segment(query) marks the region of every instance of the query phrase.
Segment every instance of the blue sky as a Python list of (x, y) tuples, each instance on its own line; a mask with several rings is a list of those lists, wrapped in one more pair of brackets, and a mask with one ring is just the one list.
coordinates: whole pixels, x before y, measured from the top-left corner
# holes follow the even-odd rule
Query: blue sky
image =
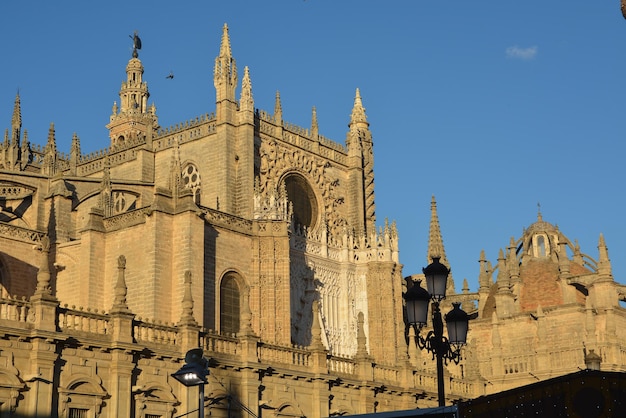
[[(58, 149), (68, 153), (73, 132), (79, 135), (84, 153), (108, 146), (106, 125), (121, 84), (133, 42), (127, 37), (137, 29), (144, 44), (140, 54), (151, 96), (162, 126), (169, 126), (214, 110), (213, 63), (218, 52), (222, 25), (228, 23), (233, 51), (240, 73), (249, 65), (256, 107), (272, 112), (276, 90), (280, 90), (285, 121), (309, 128), (312, 107), (316, 106), (321, 135), (344, 142), (356, 87), (360, 91), (374, 137), (377, 216), (381, 225), (386, 217), (397, 222), (400, 232), (400, 251), (405, 275), (417, 273), (425, 266), (431, 195), (436, 196), (446, 252), (459, 290), (464, 277), (476, 289), (480, 249), (495, 264), (499, 250), (536, 220), (538, 202), (545, 220), (557, 225), (568, 238), (579, 241), (582, 251), (596, 259), (599, 233), (604, 233), (616, 280), (626, 282), (626, 246), (624, 142), (623, 116), (626, 85), (626, 25), (617, 0), (546, 0), (449, 2), (423, 0), (355, 1), (351, 0), (209, 1), (92, 2), (6, 1), (0, 5), (0, 129), (9, 128), (15, 93), (21, 91), (23, 124), (32, 143), (45, 144), (50, 121), (55, 123)], [(164, 78), (172, 70), (174, 80)]]

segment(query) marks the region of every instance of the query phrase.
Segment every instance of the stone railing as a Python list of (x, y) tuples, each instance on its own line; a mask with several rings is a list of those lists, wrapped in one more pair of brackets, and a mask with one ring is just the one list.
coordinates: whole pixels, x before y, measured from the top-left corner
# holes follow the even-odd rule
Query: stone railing
[(333, 374), (346, 375), (354, 375), (356, 367), (355, 364), (355, 360), (349, 358), (345, 358), (341, 357), (331, 356), (328, 360), (328, 367), (329, 373)]
[(32, 322), (32, 318), (28, 316), (30, 312), (30, 303), (24, 298), (18, 299), (4, 297), (0, 299), (0, 320), (6, 320), (19, 322), (21, 323)]
[(170, 345), (171, 346), (176, 345), (178, 341), (178, 328), (173, 324), (169, 324), (158, 321), (150, 322), (147, 320), (142, 320), (140, 318), (134, 321), (133, 328), (134, 338), (137, 343), (146, 343)]
[(375, 365), (373, 372), (373, 377), (375, 381), (392, 382), (398, 382), (398, 369), (394, 367), (387, 367), (379, 365)]
[(0, 235), (10, 237), (8, 238), (16, 239), (21, 241), (39, 243), (45, 234), (46, 233), (38, 231), (4, 223), (0, 223)]
[[(270, 344), (251, 339), (256, 343), (256, 353), (242, 349), (245, 340), (235, 335), (222, 335), (217, 332), (197, 329), (200, 346), (205, 350), (207, 357), (212, 357), (227, 365), (236, 365), (243, 361), (257, 362), (259, 366), (275, 364), (279, 368), (290, 369), (299, 375), (308, 376), (313, 365), (311, 351), (306, 347)], [(406, 390), (433, 398), (437, 392), (437, 378), (434, 370), (404, 370), (398, 366), (374, 364), (368, 361), (361, 363), (353, 358), (334, 356), (327, 356), (325, 368), (322, 362), (314, 372), (325, 374), (329, 377), (340, 377), (345, 381), (354, 381), (384, 384), (390, 387), (402, 387), (408, 383)], [(57, 306), (57, 338), (62, 341), (71, 336), (78, 343), (107, 349), (114, 342), (113, 322), (111, 314), (101, 311), (65, 306)], [(138, 351), (147, 348), (156, 354), (172, 358), (178, 357), (182, 342), (181, 328), (174, 324), (137, 318), (126, 323)], [(24, 298), (18, 299), (0, 295), (0, 325), (8, 332), (14, 335), (32, 336), (38, 332), (33, 326), (35, 322), (34, 312), (41, 301), (29, 301)], [(467, 399), (482, 395), (480, 383), (449, 376), (446, 380), (446, 393), (450, 398)], [(253, 358), (249, 359), (241, 357), (251, 354)], [(49, 330), (45, 335), (50, 338)], [(410, 380), (405, 382), (407, 376)]]
[(77, 309), (64, 307), (65, 308), (59, 308), (58, 319), (58, 324), (61, 331), (71, 333), (75, 332), (90, 333), (101, 335), (106, 335), (110, 333), (110, 327), (109, 318), (107, 314), (103, 312), (93, 311), (89, 309), (85, 310), (81, 307)]
[(207, 331), (201, 338), (201, 346), (207, 351), (234, 356), (238, 354), (238, 338), (233, 336), (225, 336), (213, 331)]
[(257, 348), (258, 357), (261, 363), (276, 363), (300, 366), (309, 366), (309, 358), (310, 352), (304, 348), (298, 347), (289, 347), (260, 343)]

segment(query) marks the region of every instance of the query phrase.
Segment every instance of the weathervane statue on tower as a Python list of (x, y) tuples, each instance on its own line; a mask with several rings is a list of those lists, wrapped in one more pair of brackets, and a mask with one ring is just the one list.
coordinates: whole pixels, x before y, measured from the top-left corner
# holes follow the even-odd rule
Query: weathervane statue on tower
[(132, 53), (133, 58), (138, 58), (138, 54), (137, 50), (141, 49), (141, 40), (138, 35), (138, 31), (134, 31), (134, 35), (129, 35), (130, 38), (133, 39), (133, 55)]

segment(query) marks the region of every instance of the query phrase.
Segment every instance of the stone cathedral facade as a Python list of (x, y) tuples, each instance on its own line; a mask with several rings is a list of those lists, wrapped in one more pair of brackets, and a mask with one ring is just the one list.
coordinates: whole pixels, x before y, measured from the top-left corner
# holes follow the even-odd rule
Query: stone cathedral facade
[[(344, 144), (320, 136), (314, 109), (310, 128), (297, 127), (284, 120), (278, 92), (272, 113), (255, 108), (249, 68), (239, 72), (225, 25), (213, 71), (216, 100), (215, 112), (165, 128), (160, 126), (155, 105), (150, 103), (138, 38), (108, 124), (110, 147), (92, 154), (81, 154), (80, 139), (74, 134), (68, 154), (59, 152), (53, 124), (44, 147), (32, 144), (22, 124), (19, 94), (0, 153), (0, 416), (119, 417), (160, 418), (180, 416), (198, 407), (197, 388), (186, 388), (170, 376), (183, 365), (186, 351), (200, 346), (209, 360), (210, 377), (205, 389), (204, 413), (219, 417), (274, 416), (312, 418), (433, 406), (438, 395), (434, 360), (416, 348), (411, 330), (405, 326), (402, 294), (418, 277), (403, 279), (395, 223), (377, 223), (374, 198), (373, 143), (360, 93), (357, 89)], [(494, 266), (481, 255), (479, 291), (456, 293), (451, 280), (449, 301), (460, 301), (473, 318), (462, 362), (446, 368), (446, 392), (451, 403), (584, 368), (584, 353), (599, 353), (603, 367), (622, 371), (626, 368), (624, 287), (614, 282), (603, 240), (598, 262), (583, 254), (554, 227), (540, 219), (518, 240), (513, 240)], [(438, 255), (447, 263), (433, 198), (428, 258)]]

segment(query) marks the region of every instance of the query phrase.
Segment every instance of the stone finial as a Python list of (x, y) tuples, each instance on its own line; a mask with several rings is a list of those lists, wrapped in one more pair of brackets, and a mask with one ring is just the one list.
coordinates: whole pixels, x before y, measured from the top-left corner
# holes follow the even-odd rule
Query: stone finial
[(254, 102), (252, 92), (252, 84), (249, 71), (249, 69), (246, 65), (244, 68), (244, 75), (242, 80), (242, 84), (240, 98), (240, 110), (245, 111), (254, 112)]
[(311, 133), (311, 139), (316, 141), (319, 137), (319, 128), (318, 124), (316, 107), (315, 106), (312, 108), (312, 112)]
[(570, 273), (570, 266), (569, 259), (567, 253), (567, 243), (565, 237), (561, 234), (560, 234), (558, 246), (559, 250), (557, 254), (560, 273), (565, 278), (569, 277)]
[(319, 319), (319, 301), (315, 299), (312, 303), (312, 316), (311, 335), (311, 343), (309, 348), (313, 350), (324, 350), (324, 347), (321, 336), (322, 335), (322, 331)]
[(12, 134), (11, 135), (11, 144), (16, 147), (20, 147), (20, 133), (22, 125), (21, 111), (20, 98), (19, 91), (16, 95), (11, 123)]
[(130, 312), (126, 301), (127, 289), (125, 278), (126, 259), (124, 255), (120, 255), (118, 258), (118, 276), (116, 284), (114, 290), (114, 300), (112, 308), (110, 313), (126, 313)]
[(514, 237), (511, 237), (509, 246), (508, 253), (507, 268), (511, 279), (514, 283), (518, 279), (520, 274), (520, 270), (519, 263), (517, 259), (517, 249)]
[(249, 296), (250, 290), (248, 286), (243, 289), (242, 296), (242, 308), (240, 324), (240, 329), (239, 333), (243, 336), (254, 336), (254, 332), (252, 326), (252, 312), (250, 308), (250, 300)]
[(363, 312), (359, 312), (357, 318), (357, 351), (354, 358), (364, 358), (368, 356), (367, 345), (367, 339), (365, 334), (364, 323), (364, 316)]
[(277, 124), (281, 126), (282, 126), (282, 107), (281, 102), (280, 95), (279, 91), (276, 91), (276, 96), (274, 110), (274, 119)]
[(182, 310), (180, 322), (179, 321), (180, 325), (189, 325), (196, 326), (198, 325), (195, 319), (193, 314), (193, 310), (194, 304), (192, 294), (192, 274), (190, 270), (186, 270), (184, 274), (184, 291), (182, 303)]
[(598, 273), (607, 275), (611, 275), (612, 271), (611, 264), (608, 253), (608, 248), (606, 245), (603, 234), (600, 234), (599, 238), (598, 249), (599, 253), (598, 266)]
[(37, 284), (35, 292), (35, 295), (52, 297), (50, 285), (51, 274), (49, 269), (50, 257), (50, 238), (46, 235), (44, 235), (41, 240), (40, 249), (42, 253), (39, 270), (37, 274)]
[(55, 135), (55, 130), (54, 123), (51, 123), (49, 129), (47, 143), (45, 147), (43, 162), (41, 169), (43, 174), (48, 176), (52, 176), (56, 174), (57, 166), (57, 151)]
[(74, 131), (72, 138), (70, 153), (72, 157), (72, 158), (76, 158), (80, 157), (81, 153), (80, 140), (77, 134)]
[(491, 277), (487, 267), (488, 262), (487, 262), (484, 249), (482, 249), (480, 253), (479, 264), (479, 291), (485, 292), (488, 291), (491, 284)]

